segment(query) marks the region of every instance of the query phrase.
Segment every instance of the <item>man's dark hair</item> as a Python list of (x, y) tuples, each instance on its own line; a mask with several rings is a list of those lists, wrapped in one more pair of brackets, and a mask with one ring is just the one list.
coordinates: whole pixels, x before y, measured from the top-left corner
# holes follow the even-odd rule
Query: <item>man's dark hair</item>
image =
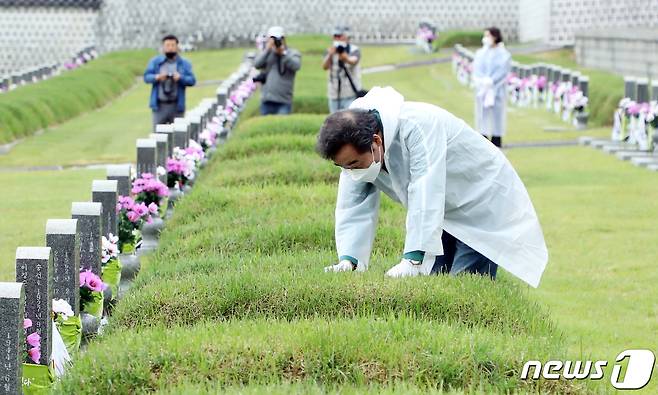
[(352, 144), (359, 153), (370, 151), (373, 140), (373, 135), (381, 132), (383, 128), (378, 114), (376, 110), (355, 109), (348, 109), (335, 112), (327, 117), (322, 126), (319, 133), (316, 148), (317, 152), (325, 159), (334, 159), (339, 150), (346, 144)]
[(169, 34), (169, 35), (164, 36), (162, 40), (163, 44), (166, 41), (171, 40), (175, 40), (175, 41), (178, 45), (179, 41), (178, 38), (174, 35), (173, 34)]
[(502, 34), (499, 28), (495, 27), (490, 27), (486, 29), (493, 37), (495, 45), (496, 44), (497, 44), (504, 41), (503, 40)]

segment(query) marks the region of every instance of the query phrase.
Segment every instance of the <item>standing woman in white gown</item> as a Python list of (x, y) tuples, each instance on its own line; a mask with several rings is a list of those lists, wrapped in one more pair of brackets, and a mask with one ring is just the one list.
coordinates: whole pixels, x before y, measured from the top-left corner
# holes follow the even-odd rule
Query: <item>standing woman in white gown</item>
[(486, 137), (491, 136), (491, 142), (499, 148), (502, 144), (502, 137), (505, 133), (506, 123), (506, 82), (510, 67), (511, 55), (504, 45), (501, 32), (496, 26), (485, 29), (482, 41), (483, 47), (476, 52), (473, 65), (473, 74), (476, 92), (475, 106), (476, 130)]

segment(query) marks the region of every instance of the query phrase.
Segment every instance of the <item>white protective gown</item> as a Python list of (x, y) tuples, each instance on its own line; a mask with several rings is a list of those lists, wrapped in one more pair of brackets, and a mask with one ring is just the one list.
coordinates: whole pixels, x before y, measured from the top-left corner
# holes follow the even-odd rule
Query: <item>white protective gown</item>
[[(483, 135), (501, 137), (505, 134), (506, 124), (506, 104), (507, 100), (506, 85), (507, 77), (510, 71), (511, 56), (502, 43), (493, 48), (483, 47), (476, 52), (473, 64), (473, 78), (475, 82), (475, 129)], [(492, 101), (487, 103), (488, 99)]]
[(351, 108), (377, 109), (382, 119), (385, 149), (384, 158), (388, 173), (382, 170), (374, 183), (356, 182), (343, 170), (340, 177), (335, 215), (335, 237), (339, 256), (347, 255), (358, 259), (357, 270), (367, 270), (377, 223), (381, 191), (407, 208), (405, 252), (419, 250), (431, 256), (443, 254), (441, 235), (443, 229), (530, 285), (536, 288), (549, 258), (540, 224), (526, 189), (512, 166), (501, 151), (467, 125), (464, 121), (436, 106), (417, 102), (405, 102), (403, 97), (391, 87), (375, 87), (365, 96), (352, 103)]

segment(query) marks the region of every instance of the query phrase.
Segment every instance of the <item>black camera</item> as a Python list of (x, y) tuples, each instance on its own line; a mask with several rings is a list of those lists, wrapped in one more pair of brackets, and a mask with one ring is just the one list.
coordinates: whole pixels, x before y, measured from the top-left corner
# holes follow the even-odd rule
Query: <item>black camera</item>
[(280, 48), (282, 44), (282, 38), (280, 37), (272, 37), (274, 41), (274, 44), (276, 48)]
[(336, 51), (337, 54), (341, 54), (348, 51), (348, 44), (346, 44), (343, 42), (337, 42), (334, 44)]

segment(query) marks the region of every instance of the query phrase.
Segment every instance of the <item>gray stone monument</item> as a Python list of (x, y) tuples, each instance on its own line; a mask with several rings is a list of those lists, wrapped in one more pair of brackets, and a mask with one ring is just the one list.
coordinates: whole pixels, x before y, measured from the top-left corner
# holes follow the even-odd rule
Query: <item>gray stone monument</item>
[(117, 192), (119, 196), (129, 196), (132, 187), (131, 182), (131, 165), (127, 164), (128, 165), (107, 165), (107, 174), (106, 178), (109, 180), (113, 180), (117, 181)]
[[(26, 332), (26, 336), (36, 332), (40, 335), (41, 357), (39, 361), (39, 365), (48, 365), (52, 352), (52, 320), (51, 316), (53, 295), (52, 288), (53, 264), (50, 247), (19, 247), (16, 252), (16, 281), (24, 283), (25, 293), (25, 318), (29, 318), (33, 324)], [(34, 363), (28, 357), (24, 362)]]
[(118, 229), (116, 207), (118, 199), (118, 182), (114, 180), (92, 180), (92, 201), (100, 203), (103, 207), (102, 212), (102, 235), (107, 237), (110, 233), (116, 237), (118, 234)]
[(589, 84), (589, 77), (585, 76), (580, 76), (579, 78), (578, 85), (580, 90), (583, 94), (585, 97), (589, 97), (589, 92), (588, 88)]
[(80, 265), (81, 269), (89, 269), (96, 275), (101, 276), (102, 232), (102, 207), (101, 203), (93, 202), (72, 202), (72, 218), (78, 220), (78, 226), (80, 245)]
[(226, 105), (226, 101), (228, 97), (228, 89), (225, 85), (220, 85), (220, 87), (218, 87), (216, 91), (217, 103), (219, 106), (224, 106)]
[(578, 85), (579, 79), (581, 75), (579, 72), (576, 71), (572, 73), (571, 79), (571, 83), (573, 87), (579, 86)]
[(156, 141), (152, 139), (137, 139), (136, 145), (137, 147), (137, 177), (141, 177), (142, 173), (147, 173), (156, 174)]
[(201, 116), (197, 112), (193, 112), (188, 115), (189, 126), (190, 134), (189, 139), (198, 142), (199, 140), (199, 135), (201, 131)]
[(631, 100), (635, 100), (636, 96), (636, 79), (633, 77), (624, 77), (624, 97), (626, 98), (630, 98)]
[(644, 78), (638, 78), (636, 81), (636, 90), (637, 102), (642, 103), (649, 102), (649, 83), (648, 79)]
[[(166, 170), (166, 163), (169, 156), (168, 153), (168, 141), (169, 139), (167, 135), (162, 133), (152, 133), (148, 137), (156, 141), (156, 163), (157, 167), (161, 167)], [(167, 175), (165, 171), (165, 174), (159, 175), (158, 177), (160, 181), (166, 184), (167, 180)]]
[(174, 141), (174, 135), (173, 137), (174, 130), (172, 124), (161, 124), (156, 126), (156, 135), (161, 133), (167, 135), (167, 157), (171, 157), (173, 153)]
[(80, 265), (80, 244), (78, 222), (76, 219), (48, 219), (46, 226), (46, 246), (51, 248), (53, 260), (53, 299), (63, 299), (71, 305), (75, 315), (79, 315), (80, 303), (79, 279)]
[(0, 347), (0, 393), (5, 394), (22, 394), (22, 369), (23, 357), (25, 350), (25, 345), (23, 323), (25, 307), (25, 295), (24, 284), (20, 282), (0, 282), (0, 323), (0, 336), (2, 347)]
[(570, 70), (565, 69), (561, 70), (561, 81), (567, 83), (571, 81), (571, 77), (572, 73), (571, 70)]
[(174, 139), (173, 146), (178, 148), (183, 149), (187, 148), (189, 141), (189, 126), (187, 121), (183, 118), (175, 118), (173, 126), (174, 126), (174, 133), (173, 131)]

